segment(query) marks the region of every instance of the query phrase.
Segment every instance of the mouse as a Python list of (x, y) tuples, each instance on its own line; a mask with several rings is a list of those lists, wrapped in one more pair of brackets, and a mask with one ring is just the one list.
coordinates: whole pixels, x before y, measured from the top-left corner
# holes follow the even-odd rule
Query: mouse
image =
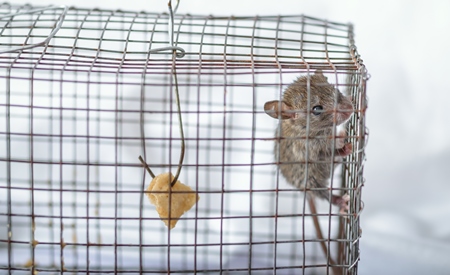
[(345, 141), (346, 131), (337, 131), (337, 126), (344, 125), (352, 117), (354, 110), (353, 105), (350, 97), (344, 96), (341, 92), (328, 82), (327, 78), (320, 69), (311, 74), (298, 77), (293, 83), (288, 86), (284, 92), (281, 100), (268, 101), (264, 105), (264, 110), (267, 115), (278, 120), (280, 124), (276, 131), (274, 149), (273, 153), (278, 167), (287, 182), (314, 197), (318, 197), (326, 200), (340, 208), (340, 213), (344, 214), (348, 212), (348, 206), (349, 196), (346, 194), (342, 196), (331, 194), (329, 189), (315, 190), (309, 188), (328, 188), (333, 165), (333, 163), (341, 162), (344, 157), (352, 153), (352, 144)]

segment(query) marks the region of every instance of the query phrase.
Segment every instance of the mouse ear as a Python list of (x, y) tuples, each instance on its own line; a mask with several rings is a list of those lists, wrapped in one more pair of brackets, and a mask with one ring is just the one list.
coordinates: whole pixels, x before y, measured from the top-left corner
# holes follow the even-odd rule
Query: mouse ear
[(280, 118), (281, 119), (297, 118), (296, 117), (296, 113), (294, 112), (292, 107), (283, 101), (273, 100), (275, 101), (270, 101), (265, 103), (264, 108), (265, 112), (270, 116), (276, 119)]
[(329, 80), (328, 79), (327, 77), (323, 75), (323, 71), (319, 69), (317, 69), (314, 74), (316, 76), (320, 78), (318, 79), (321, 79), (325, 81)]
[(323, 77), (323, 71), (321, 69), (317, 69), (314, 73), (316, 75), (322, 75)]

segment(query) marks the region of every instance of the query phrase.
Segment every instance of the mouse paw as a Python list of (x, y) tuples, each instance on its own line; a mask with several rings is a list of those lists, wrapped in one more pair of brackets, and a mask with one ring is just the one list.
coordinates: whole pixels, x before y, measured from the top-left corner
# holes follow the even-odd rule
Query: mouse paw
[(347, 194), (345, 194), (342, 196), (333, 195), (331, 200), (332, 204), (333, 204), (340, 207), (340, 214), (348, 214), (349, 208), (348, 202), (350, 201), (350, 196)]
[(352, 152), (353, 147), (351, 143), (347, 143), (341, 148), (336, 150), (336, 155), (341, 156), (347, 156), (351, 154)]

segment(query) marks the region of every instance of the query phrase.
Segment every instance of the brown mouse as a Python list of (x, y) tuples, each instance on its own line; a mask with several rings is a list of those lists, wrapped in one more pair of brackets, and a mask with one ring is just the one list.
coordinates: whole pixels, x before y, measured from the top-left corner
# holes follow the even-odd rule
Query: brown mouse
[[(329, 84), (326, 77), (318, 70), (313, 75), (300, 77), (291, 84), (284, 92), (282, 101), (274, 100), (265, 103), (264, 110), (270, 116), (280, 120), (280, 132), (277, 127), (274, 151), (275, 159), (282, 174), (289, 183), (305, 191), (305, 182), (308, 194), (325, 199), (340, 207), (340, 213), (347, 213), (349, 196), (330, 195), (330, 190), (308, 190), (310, 188), (326, 188), (332, 171), (333, 151), (336, 163), (352, 152), (352, 144), (344, 142), (345, 132), (337, 133), (333, 128), (348, 121), (354, 110), (351, 100)], [(308, 77), (309, 78), (310, 103), (308, 106)], [(304, 164), (308, 158), (308, 167)], [(336, 135), (333, 139), (333, 130)], [(309, 126), (307, 124), (309, 117)]]

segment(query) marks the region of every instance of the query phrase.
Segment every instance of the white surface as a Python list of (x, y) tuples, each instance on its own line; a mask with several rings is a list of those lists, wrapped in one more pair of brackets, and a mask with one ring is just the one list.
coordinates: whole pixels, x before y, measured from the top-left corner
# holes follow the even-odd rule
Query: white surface
[[(450, 116), (448, 112), (450, 97), (450, 86), (448, 78), (450, 39), (448, 32), (450, 28), (450, 1), (389, 0), (365, 1), (301, 1), (297, 0), (257, 1), (239, 1), (235, 0), (221, 1), (185, 0), (180, 4), (179, 13), (226, 15), (283, 14), (304, 14), (339, 22), (351, 22), (355, 24), (356, 44), (372, 77), (368, 84), (369, 107), (367, 124), (371, 132), (367, 152), (368, 159), (365, 170), (366, 184), (363, 190), (365, 209), (362, 216), (362, 229), (360, 274), (447, 274), (450, 267), (450, 190), (448, 171), (450, 167)], [(62, 4), (80, 7), (95, 7), (130, 10), (165, 11), (167, 1), (160, 0), (144, 1), (134, 1), (40, 0), (39, 4)], [(13, 3), (24, 3), (27, 1), (9, 1)]]

